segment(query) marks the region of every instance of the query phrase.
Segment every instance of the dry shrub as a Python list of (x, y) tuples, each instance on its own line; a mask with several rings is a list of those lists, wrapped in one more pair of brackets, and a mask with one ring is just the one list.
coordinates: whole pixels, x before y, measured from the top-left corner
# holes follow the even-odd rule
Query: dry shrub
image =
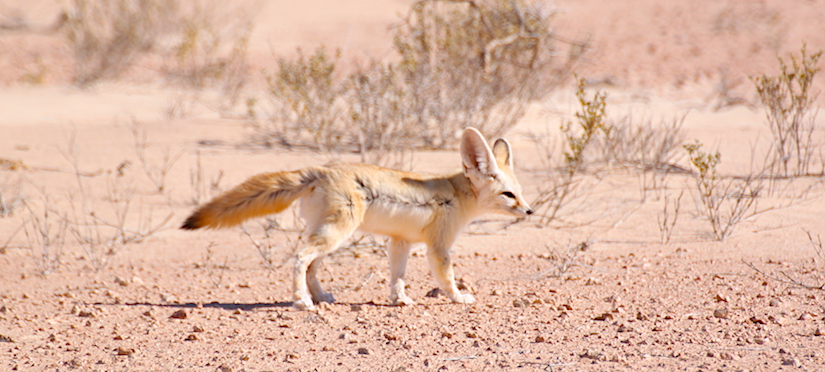
[(338, 147), (342, 139), (341, 114), (343, 109), (336, 104), (342, 93), (342, 89), (334, 79), (334, 75), (340, 51), (336, 51), (331, 57), (323, 46), (316, 49), (315, 53), (307, 59), (298, 49), (298, 58), (293, 61), (283, 58), (279, 60), (277, 74), (266, 76), (270, 95), (275, 99), (278, 110), (275, 114), (272, 125), (258, 126), (259, 136), (268, 145), (273, 137), (281, 144), (286, 146), (303, 145), (319, 150), (329, 151)]
[[(626, 116), (619, 120), (611, 120), (607, 114), (607, 94), (601, 90), (588, 94), (584, 78), (578, 78), (577, 100), (579, 104), (574, 121), (563, 123), (560, 128), (561, 138), (550, 132), (532, 135), (541, 165), (540, 173), (546, 176), (539, 189), (538, 196), (531, 202), (541, 225), (562, 221), (575, 214), (592, 208), (593, 198), (591, 194), (594, 188), (604, 180), (604, 171), (618, 167), (629, 172), (637, 172), (642, 179), (643, 201), (647, 200), (645, 190), (662, 187), (668, 174), (676, 171), (685, 172), (675, 164), (682, 155), (678, 151), (683, 141), (682, 125), (684, 118), (658, 123), (648, 120), (637, 123), (632, 116)], [(605, 209), (603, 204), (599, 210)]]
[(821, 144), (815, 143), (813, 137), (816, 127), (816, 117), (817, 111), (813, 106), (818, 94), (812, 91), (813, 81), (818, 70), (817, 63), (822, 54), (822, 50), (809, 55), (803, 45), (799, 57), (790, 55), (790, 65), (780, 57), (780, 74), (776, 76), (763, 75), (752, 79), (761, 101), (766, 108), (767, 125), (770, 129), (773, 141), (772, 154), (768, 166), (773, 176), (803, 176), (809, 174), (811, 163)]
[(252, 17), (258, 4), (252, 1), (229, 3), (206, 0), (189, 1), (169, 0), (72, 0), (64, 12), (61, 28), (74, 54), (76, 84), (86, 86), (100, 80), (116, 78), (144, 57), (151, 54), (159, 56), (162, 61), (162, 71), (169, 82), (187, 89), (202, 89), (207, 86), (218, 85), (226, 101), (223, 108), (234, 106), (246, 81), (248, 70), (246, 53)]
[[(143, 199), (137, 196), (133, 185), (135, 180), (124, 178), (124, 170), (128, 167), (127, 162), (121, 163), (116, 169), (108, 172), (105, 186), (108, 194), (98, 194), (97, 190), (98, 184), (92, 180), (100, 174), (90, 174), (82, 172), (80, 162), (76, 138), (73, 133), (68, 140), (67, 149), (61, 152), (71, 166), (76, 188), (70, 191), (66, 199), (68, 209), (60, 209), (53, 207), (54, 213), (61, 216), (67, 230), (81, 246), (87, 258), (96, 270), (104, 268), (109, 262), (109, 258), (123, 250), (127, 245), (140, 243), (167, 226), (174, 214), (170, 213), (159, 221), (153, 208), (145, 203)], [(95, 195), (104, 195), (99, 200)]]
[(10, 217), (14, 215), (15, 211), (24, 204), (24, 199), (21, 191), (23, 176), (17, 176), (16, 181), (12, 181), (12, 177), (8, 177), (1, 182), (0, 183), (0, 218)]
[(722, 161), (720, 152), (709, 153), (702, 150), (702, 144), (697, 140), (694, 144), (683, 145), (686, 151), (692, 167), (695, 171), (694, 178), (697, 191), (696, 201), (699, 214), (709, 221), (714, 238), (718, 241), (722, 241), (731, 236), (738, 224), (770, 209), (762, 209), (758, 208), (758, 202), (763, 186), (762, 178), (752, 174), (746, 176), (742, 178), (722, 178), (717, 171), (717, 165)]
[(682, 128), (686, 116), (674, 120), (655, 123), (651, 120), (644, 120), (637, 122), (634, 117), (629, 115), (609, 125), (597, 147), (602, 161), (610, 165), (615, 164), (630, 169), (643, 171), (670, 172), (676, 168), (675, 164), (683, 155), (680, 150), (685, 138)]
[(220, 110), (225, 112), (234, 108), (247, 81), (249, 71), (247, 52), (253, 17), (259, 3), (251, 1), (244, 1), (233, 3), (202, 0), (182, 3), (178, 12), (174, 32), (169, 39), (171, 41), (165, 50), (160, 51), (163, 56), (163, 70), (166, 80), (173, 85), (191, 91), (184, 99), (197, 100), (199, 95), (193, 93), (208, 87), (218, 87), (222, 100)]
[(606, 115), (606, 92), (596, 91), (590, 99), (585, 90), (585, 79), (579, 78), (578, 83), (577, 97), (580, 105), (579, 110), (575, 115), (576, 123), (566, 122), (561, 125), (563, 155), (564, 159), (561, 167), (557, 167), (553, 161), (554, 156), (553, 152), (557, 147), (551, 135), (534, 135), (533, 140), (544, 164), (544, 172), (547, 176), (536, 197), (531, 204), (541, 223), (546, 225), (558, 219), (563, 209), (570, 209), (573, 201), (579, 200), (587, 192), (583, 187), (586, 162), (590, 149), (598, 136), (610, 131)]
[(560, 57), (559, 38), (548, 29), (554, 14), (545, 3), (520, 1), (428, 1), (417, 1), (395, 30), (394, 41), (397, 62), (373, 64), (341, 77), (337, 67), (339, 53), (330, 54), (321, 46), (308, 58), (300, 53), (296, 60), (280, 60), (277, 72), (268, 75), (269, 91), (276, 108), (271, 123), (258, 123), (258, 141), (268, 145), (307, 146), (325, 151), (351, 150), (361, 153), (365, 161), (384, 163), (388, 149), (405, 150), (412, 148), (448, 148), (456, 145), (459, 131), (467, 126), (474, 126), (490, 137), (500, 136), (518, 122), (530, 101), (541, 97), (567, 76), (573, 64), (585, 49), (585, 44), (569, 43), (571, 49), (566, 57)]
[(409, 86), (411, 104), (419, 115), (416, 121), (422, 134), (423, 145), (427, 147), (450, 147), (456, 142), (456, 133), (466, 126), (474, 126), (490, 137), (500, 136), (520, 120), (529, 102), (540, 97), (568, 76), (572, 66), (584, 50), (584, 44), (574, 43), (565, 59), (558, 45), (558, 39), (549, 28), (555, 14), (551, 4), (544, 2), (510, 1), (497, 0), (488, 2), (424, 0), (414, 3), (394, 36), (395, 50), (401, 58), (399, 68)]
[(55, 210), (51, 199), (45, 193), (41, 193), (41, 199), (36, 201), (30, 200), (23, 203), (28, 214), (24, 221), (23, 230), (26, 237), (28, 246), (31, 251), (38, 270), (39, 274), (46, 275), (59, 269), (63, 255), (63, 249), (65, 245), (65, 239), (68, 228), (65, 215)]
[(402, 79), (393, 66), (374, 64), (370, 69), (350, 75), (346, 82), (346, 106), (348, 110), (345, 122), (348, 128), (357, 130), (356, 143), (363, 163), (385, 164), (393, 160), (395, 164), (404, 163), (405, 157), (416, 144), (415, 139), (417, 135), (414, 124), (416, 114), (408, 103), (410, 96)]
[(75, 58), (75, 82), (83, 87), (98, 80), (115, 78), (131, 66), (142, 55), (152, 50), (157, 43), (160, 36), (169, 31), (169, 25), (174, 24), (173, 17), (177, 12), (178, 2), (162, 0), (72, 0), (68, 9), (64, 11), (64, 21), (62, 29), (69, 42)]
[(183, 149), (173, 155), (170, 148), (167, 145), (162, 151), (161, 157), (159, 161), (153, 161), (152, 156), (148, 150), (152, 147), (149, 141), (147, 132), (141, 123), (137, 121), (133, 118), (129, 124), (129, 128), (132, 135), (135, 152), (140, 165), (147, 177), (156, 188), (158, 193), (163, 193), (166, 186), (166, 178), (174, 166), (183, 154)]

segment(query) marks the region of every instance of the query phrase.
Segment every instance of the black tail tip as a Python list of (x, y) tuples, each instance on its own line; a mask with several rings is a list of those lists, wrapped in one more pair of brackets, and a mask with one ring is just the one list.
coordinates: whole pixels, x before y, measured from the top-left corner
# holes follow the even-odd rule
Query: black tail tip
[(187, 230), (194, 230), (198, 229), (202, 227), (199, 222), (199, 219), (197, 215), (193, 215), (186, 219), (186, 220), (180, 228), (180, 229)]

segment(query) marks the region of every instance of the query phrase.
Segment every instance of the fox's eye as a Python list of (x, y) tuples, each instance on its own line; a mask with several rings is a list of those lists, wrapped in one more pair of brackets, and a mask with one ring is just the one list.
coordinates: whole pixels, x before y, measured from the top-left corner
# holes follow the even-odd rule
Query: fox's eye
[(502, 192), (501, 195), (511, 198), (515, 199), (516, 198), (514, 194), (513, 193), (509, 191), (504, 191), (506, 192)]

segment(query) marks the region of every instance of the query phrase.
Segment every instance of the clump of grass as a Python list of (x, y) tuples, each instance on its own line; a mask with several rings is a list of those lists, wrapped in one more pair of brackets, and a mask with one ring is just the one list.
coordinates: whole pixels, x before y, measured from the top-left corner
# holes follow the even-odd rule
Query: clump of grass
[(819, 69), (817, 65), (822, 54), (822, 50), (809, 55), (804, 44), (799, 56), (791, 55), (789, 63), (779, 56), (780, 72), (777, 76), (765, 75), (751, 79), (755, 86), (762, 104), (766, 107), (767, 125), (771, 132), (773, 141), (772, 154), (768, 167), (775, 176), (787, 177), (808, 175), (813, 158), (821, 144), (814, 143), (813, 136), (816, 129), (816, 110), (813, 105), (817, 95), (812, 89), (814, 79)]

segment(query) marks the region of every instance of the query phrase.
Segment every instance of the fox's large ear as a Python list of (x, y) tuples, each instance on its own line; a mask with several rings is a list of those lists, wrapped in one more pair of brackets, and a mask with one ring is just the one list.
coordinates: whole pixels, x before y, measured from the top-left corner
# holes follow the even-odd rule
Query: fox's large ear
[(465, 173), (472, 171), (478, 172), (485, 176), (493, 175), (497, 170), (496, 160), (490, 148), (481, 133), (473, 127), (467, 127), (464, 131), (461, 139), (460, 150), (464, 167)]
[(511, 169), (515, 168), (510, 144), (505, 138), (500, 138), (495, 141), (492, 151), (499, 166), (505, 166)]

